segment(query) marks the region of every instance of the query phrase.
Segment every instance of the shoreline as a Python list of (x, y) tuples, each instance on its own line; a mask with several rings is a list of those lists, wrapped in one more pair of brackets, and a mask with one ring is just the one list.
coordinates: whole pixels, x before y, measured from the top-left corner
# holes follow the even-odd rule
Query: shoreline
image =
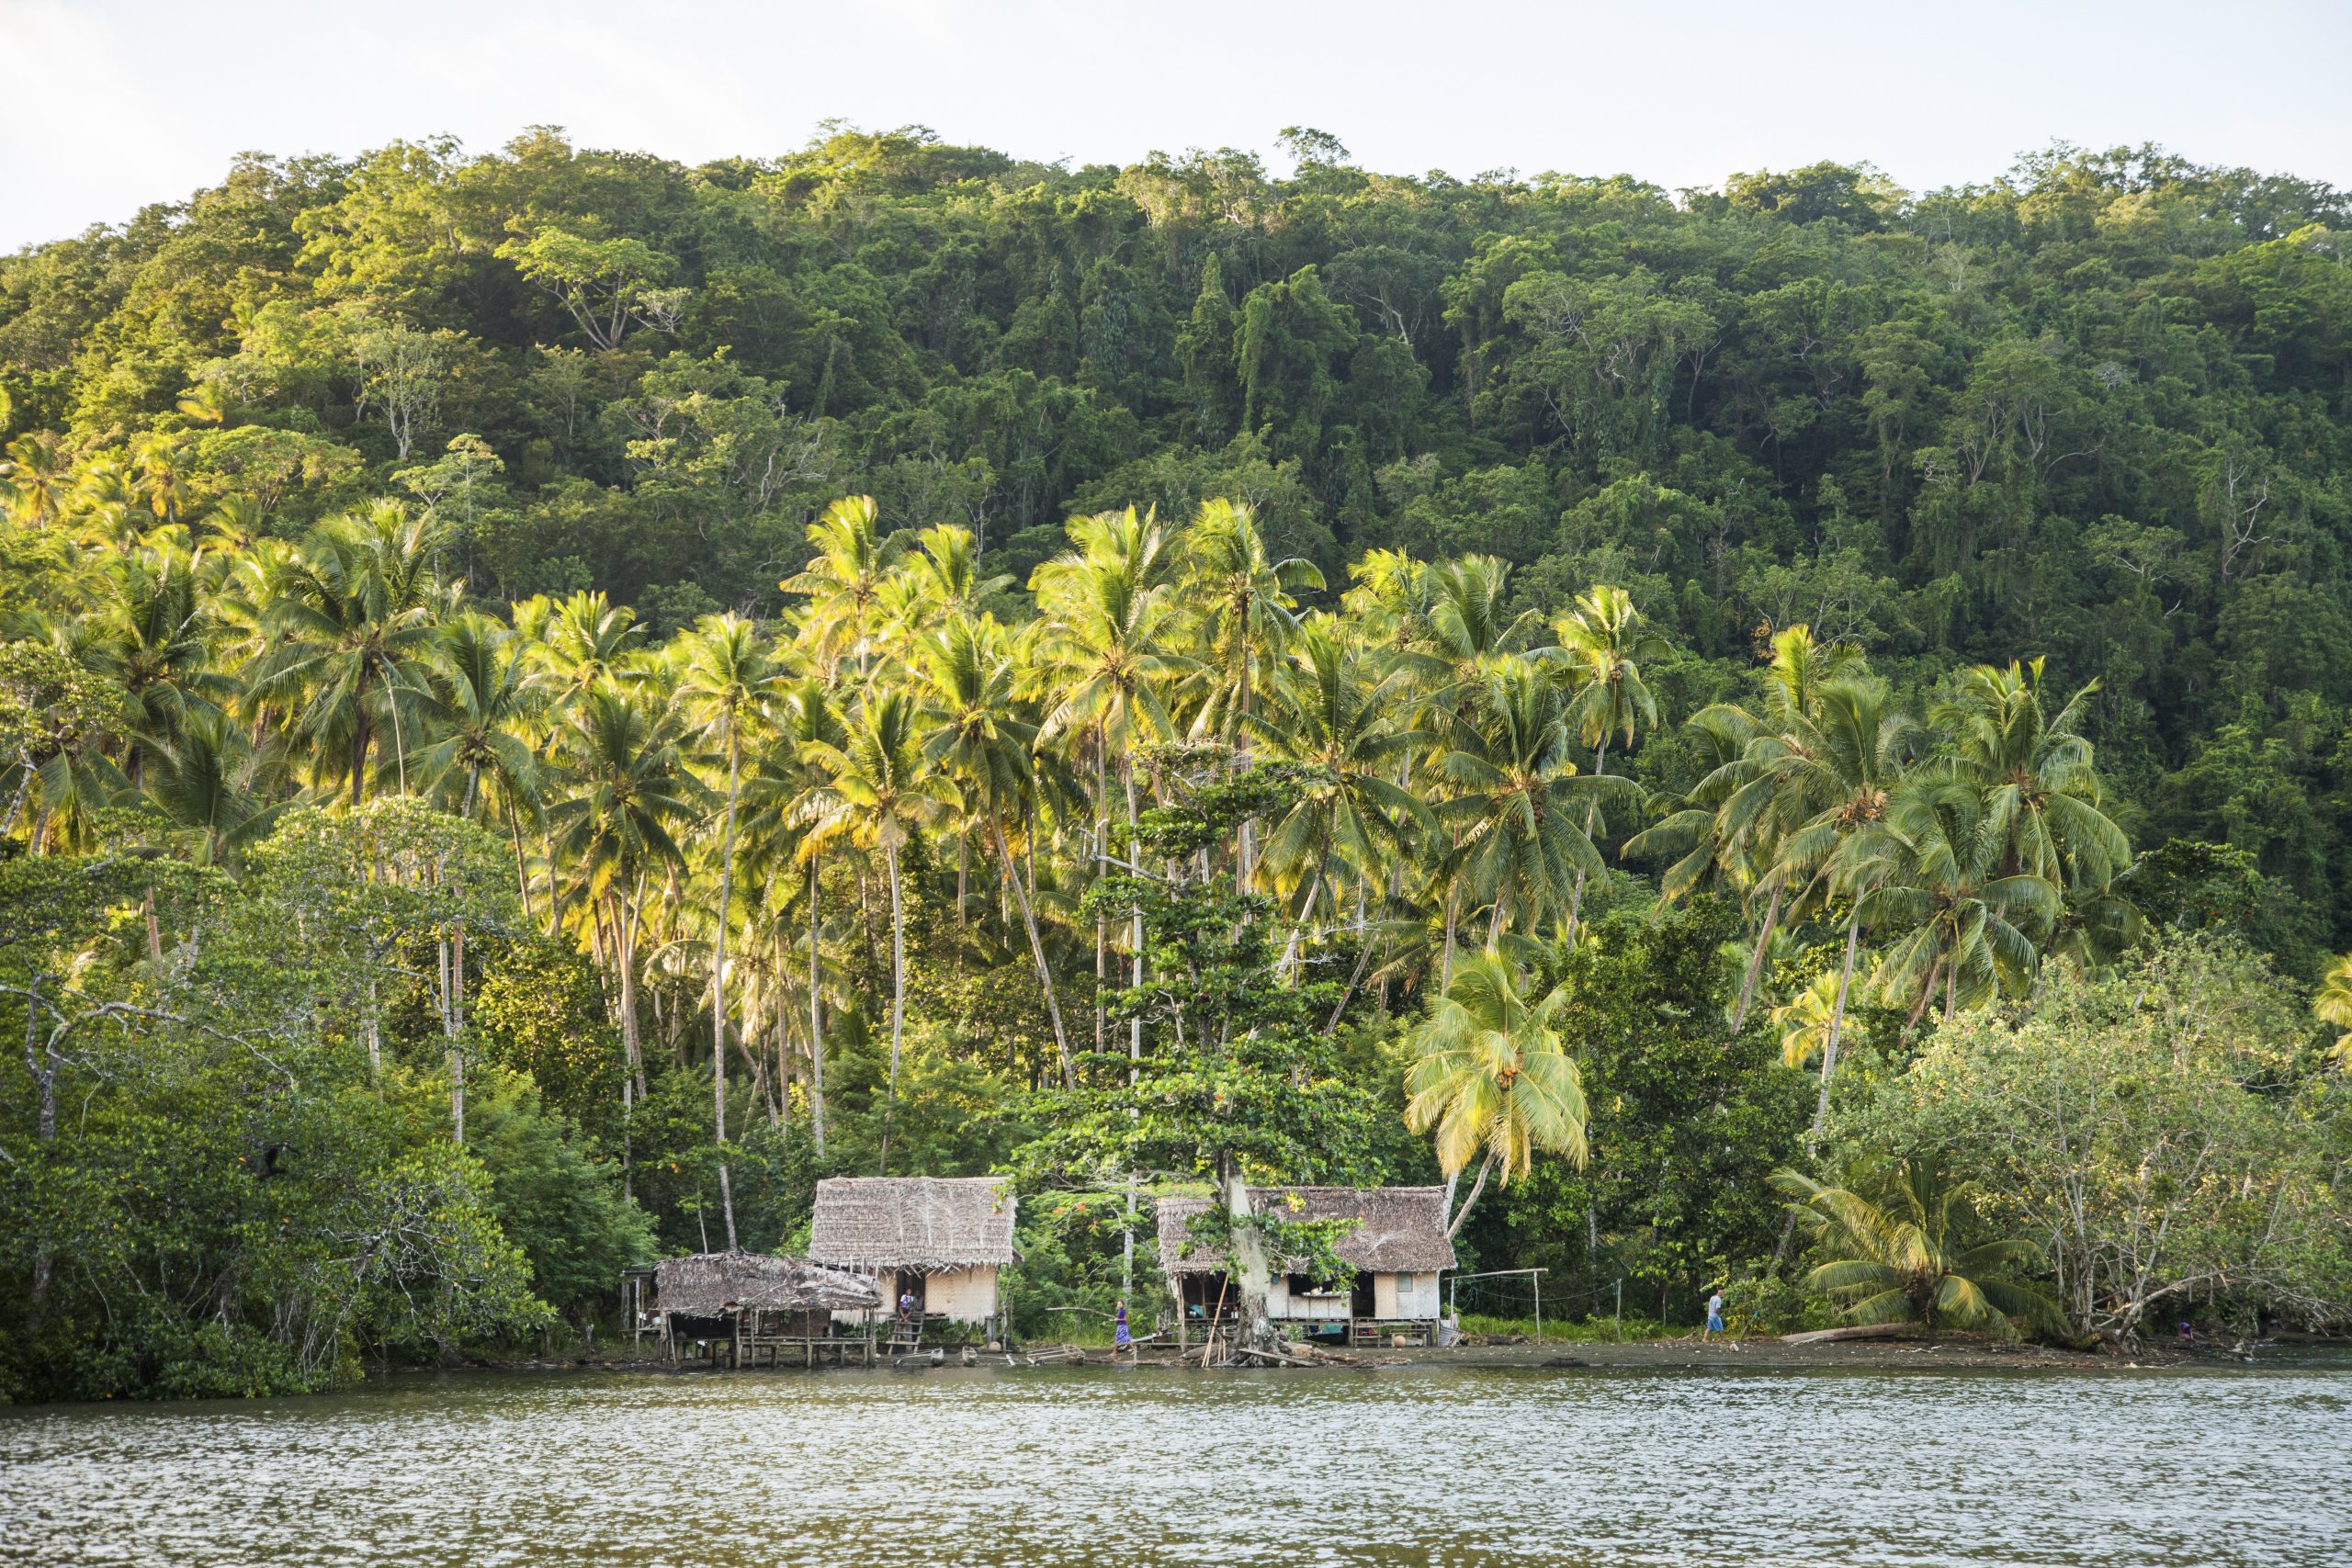
[[(929, 1353), (883, 1363), (878, 1371), (1027, 1371), (1052, 1368), (1362, 1371), (1401, 1369), (1536, 1370), (1567, 1372), (1644, 1370), (1792, 1371), (1962, 1370), (2109, 1371), (2202, 1371), (2324, 1365), (2340, 1359), (2352, 1367), (2352, 1341), (2257, 1341), (2245, 1345), (2148, 1346), (2132, 1352), (2001, 1343), (1971, 1336), (1949, 1335), (1931, 1342), (1918, 1337), (1792, 1344), (1777, 1337), (1701, 1341), (1693, 1337), (1620, 1342), (1555, 1341), (1438, 1349), (1358, 1348), (1312, 1368), (1204, 1369), (1148, 1346), (1137, 1360), (1114, 1359), (1109, 1347), (1034, 1342), (1011, 1354), (980, 1351), (968, 1368), (953, 1350), (936, 1362)], [(370, 1369), (369, 1381), (422, 1373), (639, 1373), (681, 1377), (731, 1376), (729, 1369), (643, 1358), (591, 1356), (568, 1359), (471, 1360), (443, 1368)]]

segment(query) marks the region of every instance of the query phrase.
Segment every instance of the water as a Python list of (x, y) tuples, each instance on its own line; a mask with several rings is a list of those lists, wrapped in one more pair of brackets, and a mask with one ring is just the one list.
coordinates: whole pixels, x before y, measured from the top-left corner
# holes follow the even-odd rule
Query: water
[(2236, 1372), (1545, 1371), (1445, 1369), (1239, 1373), (1101, 1370), (414, 1378), (345, 1396), (262, 1403), (54, 1408), (0, 1413), (0, 1562), (209, 1564), (1025, 1564), (1164, 1563), (2335, 1564), (2352, 1562), (2352, 1516), (2339, 1482), (2352, 1438), (2352, 1368)]

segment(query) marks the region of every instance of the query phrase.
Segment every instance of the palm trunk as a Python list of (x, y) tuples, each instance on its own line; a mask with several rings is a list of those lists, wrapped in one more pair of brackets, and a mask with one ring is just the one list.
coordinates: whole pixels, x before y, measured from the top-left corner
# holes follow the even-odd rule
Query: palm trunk
[(881, 1174), (887, 1175), (889, 1148), (900, 1069), (904, 1004), (903, 915), (898, 849), (895, 839), (885, 838), (886, 867), (889, 881), (892, 940), (892, 968), (891, 1055), (885, 1122), (880, 1154)]
[(519, 824), (519, 808), (511, 798), (507, 801), (511, 837), (517, 872), (518, 890), (527, 926), (537, 924), (533, 909), (530, 885)]
[(723, 836), (721, 882), (718, 902), (712, 980), (714, 1109), (715, 1141), (719, 1155), (718, 1176), (725, 1231), (729, 1251), (739, 1250), (731, 1192), (731, 1177), (725, 1152), (727, 1144), (727, 1004), (726, 981), (733, 852), (740, 789), (740, 746), (732, 720), (728, 727), (729, 793)]
[(1049, 967), (1031, 900), (1013, 864), (1001, 820), (991, 824), (1000, 858), (1019, 903), (1028, 940), (1053, 1028), (1065, 1089), (1075, 1089), (1074, 1068)]
[(1785, 891), (1785, 882), (1776, 881), (1768, 908), (1767, 916), (1745, 975), (1731, 1026), (1731, 1035), (1736, 1038), (1744, 1025), (1752, 999), (1770, 936), (1773, 932)]
[[(1566, 925), (1566, 945), (1573, 949), (1578, 922), (1582, 895), (1585, 889), (1587, 872), (1580, 866), (1573, 887), (1571, 906)], [(1589, 807), (1583, 831), (1589, 843), (1597, 819), (1598, 803), (1597, 797)], [(1595, 777), (1604, 776), (1607, 741), (1605, 734), (1596, 750)]]
[(809, 865), (809, 957), (808, 964), (810, 1099), (812, 1146), (820, 1166), (825, 1156), (826, 1133), (821, 1012), (820, 923), (819, 902), (820, 881), (818, 862), (812, 857)]
[[(1449, 1243), (1457, 1234), (1481, 1195), (1496, 1156), (1490, 1149), (1480, 1166), (1470, 1190), (1464, 1197), (1460, 1209), (1454, 1213), (1447, 1230)], [(1449, 1178), (1449, 1198), (1451, 1181)]]
[(1829, 1029), (1825, 1043), (1817, 1109), (1808, 1136), (1809, 1145), (1816, 1145), (1829, 1105), (1832, 1081), (1839, 1047), (1846, 1005), (1857, 953), (1859, 931), (1859, 900), (1849, 919), (1845, 950)]

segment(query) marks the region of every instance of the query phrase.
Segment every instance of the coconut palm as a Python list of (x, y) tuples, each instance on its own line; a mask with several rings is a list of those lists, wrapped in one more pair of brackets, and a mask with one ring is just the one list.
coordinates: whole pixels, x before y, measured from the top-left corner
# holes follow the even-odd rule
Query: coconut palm
[(1846, 931), (1835, 1004), (1823, 1052), (1821, 1083), (1815, 1128), (1826, 1118), (1863, 921), (1861, 898), (1894, 864), (1885, 832), (1891, 792), (1918, 758), (1922, 737), (1915, 722), (1894, 707), (1885, 685), (1873, 675), (1847, 673), (1803, 687), (1784, 686), (1770, 726), (1746, 749), (1741, 781), (1725, 802), (1726, 836), (1736, 840), (1751, 835), (1775, 845), (1771, 876), (1783, 886), (1846, 900)]
[(882, 850), (889, 891), (892, 931), (892, 987), (890, 1075), (880, 1159), (886, 1173), (901, 1060), (905, 998), (904, 920), (900, 854), (905, 845), (957, 805), (955, 783), (929, 765), (923, 754), (921, 716), (910, 694), (894, 691), (870, 694), (851, 721), (842, 745), (812, 742), (808, 754), (827, 774), (827, 798), (820, 805), (815, 824), (820, 842), (844, 837), (861, 848)]
[(677, 864), (684, 857), (672, 828), (695, 816), (695, 786), (684, 768), (680, 726), (669, 707), (606, 681), (590, 689), (568, 711), (556, 744), (565, 793), (548, 807), (557, 861), (571, 868), (581, 916), (602, 931), (619, 980), (620, 1021), (632, 1084), (639, 1099), (645, 1089), (636, 987), (645, 885), (650, 875)]
[(805, 596), (808, 600), (801, 617), (801, 631), (806, 649), (830, 676), (844, 661), (854, 661), (861, 681), (868, 674), (884, 591), (902, 550), (896, 537), (881, 530), (876, 502), (868, 495), (836, 500), (808, 530), (808, 540), (817, 552), (803, 571), (780, 584), (786, 592)]
[(2339, 958), (2325, 971), (2312, 1003), (2312, 1012), (2321, 1021), (2342, 1028), (2346, 1032), (2336, 1038), (2329, 1052), (2340, 1066), (2352, 1067), (2352, 953)]
[(287, 713), (292, 737), (315, 748), (323, 777), (347, 776), (352, 806), (363, 801), (369, 755), (390, 739), (401, 793), (409, 791), (408, 741), (424, 699), (437, 620), (450, 600), (431, 571), (432, 525), (389, 502), (359, 513), (331, 519), (311, 532), (262, 614), (271, 644), (252, 678), (254, 695)]
[(1775, 1173), (1774, 1183), (1793, 1199), (1788, 1207), (1824, 1260), (1809, 1273), (1806, 1283), (1843, 1303), (1843, 1315), (1856, 1324), (1919, 1323), (1931, 1337), (1939, 1327), (1977, 1328), (2013, 1337), (2019, 1318), (2035, 1327), (2055, 1326), (2053, 1304), (2034, 1290), (2002, 1277), (2003, 1271), (2040, 1261), (2039, 1248), (2022, 1237), (1966, 1244), (1977, 1223), (1964, 1194), (1938, 1159), (1915, 1157), (1886, 1165), (1862, 1164), (1850, 1168), (1839, 1185), (1828, 1186), (1789, 1169)]
[(458, 815), (473, 818), (486, 775), (501, 786), (509, 801), (528, 800), (536, 790), (537, 760), (524, 737), (539, 715), (540, 702), (531, 679), (529, 648), (518, 635), (489, 615), (468, 610), (446, 624), (432, 658), (437, 690), (434, 714), (435, 738), (417, 753), (422, 775), (446, 786), (463, 779), (458, 793)]
[(2037, 943), (2052, 930), (2063, 897), (2056, 885), (2031, 872), (2002, 873), (2007, 836), (1998, 804), (1970, 782), (1923, 775), (1905, 780), (1890, 795), (1883, 844), (1892, 863), (1857, 904), (1860, 922), (1894, 939), (1882, 953), (1872, 985), (1886, 1006), (1906, 1009), (1905, 1033), (1916, 1025), (1940, 987), (1945, 1018), (1989, 998), (2003, 987), (2019, 995), (2030, 984), (2038, 962)]
[(1771, 1021), (1780, 1030), (1783, 1061), (1792, 1068), (1801, 1068), (1826, 1054), (1832, 1019), (1837, 1015), (1838, 977), (1833, 970), (1821, 974), (1786, 1001), (1769, 1010)]
[(745, 788), (743, 834), (756, 875), (781, 876), (786, 867), (805, 878), (808, 905), (808, 981), (809, 1083), (812, 1144), (820, 1161), (826, 1150), (822, 962), (821, 862), (826, 840), (817, 823), (831, 804), (828, 776), (820, 760), (845, 743), (847, 734), (822, 680), (806, 676), (779, 688), (765, 739)]
[(541, 595), (515, 604), (514, 626), (530, 649), (532, 660), (551, 701), (568, 705), (601, 682), (623, 680), (643, 644), (644, 633), (631, 607), (612, 605), (603, 592), (581, 592), (555, 603)]
[[(1204, 690), (1192, 731), (1196, 739), (1217, 739), (1236, 748), (1239, 767), (1250, 763), (1251, 713), (1297, 629), (1295, 591), (1324, 587), (1321, 570), (1303, 558), (1274, 558), (1250, 509), (1244, 503), (1215, 499), (1203, 503), (1188, 534), (1183, 590), (1193, 636), (1200, 651)], [(1245, 820), (1239, 829), (1238, 874), (1244, 887), (1252, 881), (1254, 863), (1251, 824)]]
[[(1657, 707), (1641, 674), (1639, 660), (1664, 649), (1663, 640), (1642, 629), (1642, 618), (1630, 595), (1621, 589), (1600, 584), (1579, 597), (1575, 607), (1556, 626), (1561, 640), (1557, 659), (1575, 694), (1566, 716), (1580, 741), (1595, 750), (1594, 773), (1605, 774), (1607, 753), (1612, 738), (1631, 745), (1638, 725), (1656, 728)], [(1578, 868), (1566, 921), (1567, 941), (1574, 940), (1587, 874)], [(1584, 831), (1589, 840), (1598, 824), (1598, 798), (1588, 805)]]
[(219, 706), (234, 699), (238, 682), (214, 666), (212, 645), (213, 616), (202, 585), (202, 558), (167, 543), (138, 550), (106, 572), (106, 592), (83, 641), (83, 661), (121, 691), (129, 707), (124, 770), (135, 788), (141, 784), (146, 754), (174, 733), (197, 706)]
[(1933, 718), (1953, 733), (1954, 753), (1943, 768), (1984, 790), (1986, 825), (2001, 840), (2001, 873), (2031, 874), (2071, 890), (2105, 890), (2131, 862), (2128, 838), (2104, 812), (2089, 740), (2078, 732), (2083, 707), (2098, 687), (2096, 680), (2081, 688), (2054, 716), (2046, 716), (2042, 696), (2042, 659), (2006, 666), (1978, 665), (1962, 671), (1952, 697), (1938, 706)]
[(1359, 877), (1359, 888), (1381, 879), (1382, 866), (1407, 857), (1408, 829), (1434, 830), (1434, 819), (1416, 795), (1394, 779), (1402, 762), (1429, 738), (1407, 724), (1412, 707), (1410, 675), (1396, 668), (1378, 676), (1372, 660), (1350, 645), (1339, 625), (1324, 618), (1306, 624), (1294, 641), (1295, 663), (1274, 688), (1266, 714), (1251, 720), (1250, 730), (1276, 756), (1317, 768), (1323, 773), (1268, 830), (1264, 859), (1277, 883), (1295, 898), (1294, 929), (1285, 948), (1285, 965), (1296, 959), (1304, 931), (1320, 904), (1337, 898), (1334, 857)]
[[(1474, 712), (1449, 739), (1437, 768), (1450, 793), (1434, 809), (1456, 831), (1452, 868), (1469, 908), (1490, 908), (1489, 941), (1506, 930), (1532, 931), (1544, 917), (1566, 908), (1577, 873), (1601, 870), (1599, 854), (1584, 829), (1592, 802), (1605, 791), (1629, 795), (1635, 787), (1631, 780), (1580, 773), (1573, 757), (1575, 743), (1561, 687), (1539, 664), (1520, 656), (1505, 656), (1491, 668), (1477, 687)], [(1450, 906), (1447, 917), (1449, 950), (1455, 912)]]
[(154, 743), (145, 772), (145, 798), (157, 811), (193, 840), (192, 859), (204, 865), (223, 863), (268, 832), (283, 808), (267, 801), (265, 761), (238, 725), (220, 708), (191, 708), (167, 738)]
[(1008, 816), (1031, 796), (1036, 784), (1032, 751), (1040, 727), (1022, 715), (1010, 637), (992, 617), (956, 615), (914, 646), (914, 661), (925, 705), (924, 758), (961, 784), (970, 814), (978, 818), (1002, 875), (1019, 902), (1034, 964), (1051, 1021), (1065, 1086), (1075, 1085), (1074, 1067), (1055, 987), (1030, 896), (1014, 863), (1005, 828)]
[(1532, 1000), (1523, 995), (1521, 971), (1491, 948), (1464, 960), (1426, 1019), (1408, 1037), (1415, 1058), (1406, 1076), (1407, 1125), (1417, 1134), (1435, 1130), (1437, 1158), (1451, 1188), (1474, 1155), (1481, 1160), (1473, 1186), (1449, 1221), (1449, 1237), (1459, 1231), (1492, 1172), (1502, 1186), (1528, 1173), (1536, 1152), (1562, 1153), (1580, 1168), (1589, 1158), (1587, 1108), (1577, 1067), (1565, 1051), (1555, 1022), (1569, 998), (1565, 985)]
[(684, 716), (724, 758), (727, 774), (718, 895), (715, 913), (711, 983), (713, 1026), (714, 1122), (719, 1150), (719, 1183), (729, 1248), (737, 1247), (729, 1172), (725, 1159), (728, 938), (732, 917), (736, 837), (745, 728), (760, 722), (765, 706), (777, 694), (785, 676), (765, 636), (747, 618), (730, 614), (707, 616), (684, 640), (677, 696)]

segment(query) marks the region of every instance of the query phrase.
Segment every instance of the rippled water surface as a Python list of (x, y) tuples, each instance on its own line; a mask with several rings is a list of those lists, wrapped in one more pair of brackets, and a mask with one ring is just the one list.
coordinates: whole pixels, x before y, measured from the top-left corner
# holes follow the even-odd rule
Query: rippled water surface
[(344, 1397), (256, 1404), (60, 1408), (0, 1413), (0, 1560), (66, 1563), (1064, 1564), (1132, 1562), (2338, 1564), (2352, 1562), (2352, 1513), (2341, 1480), (2352, 1440), (2352, 1368), (2233, 1373), (1553, 1371), (1436, 1369), (1252, 1374), (1101, 1370), (420, 1379)]

